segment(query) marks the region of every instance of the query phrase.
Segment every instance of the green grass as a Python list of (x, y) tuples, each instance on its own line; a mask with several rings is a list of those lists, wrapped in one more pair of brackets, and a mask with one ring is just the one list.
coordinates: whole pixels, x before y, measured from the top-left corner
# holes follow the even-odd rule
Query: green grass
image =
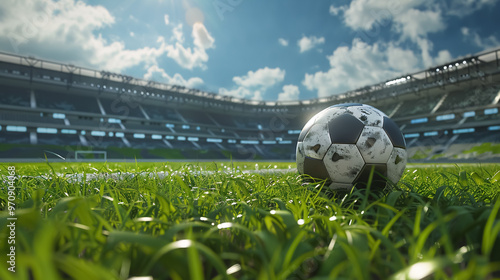
[(462, 152), (465, 153), (475, 153), (478, 155), (488, 152), (490, 152), (494, 154), (500, 154), (500, 144), (484, 143), (482, 144), (474, 147), (469, 150)]
[[(25, 175), (16, 181), (16, 274), (9, 272), (5, 250), (8, 236), (7, 185), (4, 180), (0, 187), (0, 249), (0, 279), (127, 279), (140, 276), (150, 276), (154, 279), (448, 279), (486, 279), (500, 276), (500, 199), (500, 165), (459, 165), (444, 167), (409, 166), (399, 184), (390, 190), (378, 193), (361, 189), (346, 194), (327, 192), (321, 183), (304, 183), (297, 173), (267, 174), (244, 173), (240, 170), (288, 168), (292, 163), (207, 163), (193, 164), (169, 163), (131, 163), (15, 164), (17, 175)], [(117, 182), (110, 179), (86, 180), (75, 182), (57, 173), (76, 173), (131, 172), (137, 174)], [(169, 175), (162, 178), (154, 175), (165, 170)], [(6, 174), (8, 164), (0, 166), (2, 174)]]

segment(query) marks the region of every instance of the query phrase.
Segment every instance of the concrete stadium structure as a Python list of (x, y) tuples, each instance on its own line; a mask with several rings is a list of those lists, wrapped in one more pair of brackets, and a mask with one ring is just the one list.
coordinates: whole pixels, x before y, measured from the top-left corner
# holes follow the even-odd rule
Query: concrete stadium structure
[(255, 159), (294, 160), (297, 135), (309, 118), (326, 107), (341, 103), (364, 103), (377, 107), (393, 119), (401, 128), (406, 138), (410, 160), (429, 160), (433, 159), (456, 160), (469, 157), (484, 159), (496, 157), (490, 153), (479, 155), (462, 153), (479, 144), (500, 142), (500, 48), (464, 58), (377, 84), (326, 98), (286, 102), (277, 102), (245, 100), (203, 91), (138, 79), (128, 76), (4, 53), (0, 53), (0, 159), (59, 157), (73, 158), (76, 151), (106, 151), (108, 159)]

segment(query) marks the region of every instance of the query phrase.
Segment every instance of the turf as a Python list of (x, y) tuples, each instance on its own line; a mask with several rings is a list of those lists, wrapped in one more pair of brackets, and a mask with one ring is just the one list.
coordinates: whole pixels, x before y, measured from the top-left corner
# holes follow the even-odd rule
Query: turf
[(478, 155), (484, 154), (485, 153), (500, 154), (500, 144), (484, 143), (482, 144), (474, 147), (469, 150), (463, 152), (466, 153), (475, 153)]
[[(0, 279), (127, 279), (142, 276), (146, 279), (420, 279), (484, 279), (500, 277), (500, 199), (500, 165), (409, 166), (398, 185), (382, 191), (355, 189), (349, 193), (327, 192), (322, 183), (305, 182), (292, 168), (292, 163), (208, 163), (199, 164), (153, 163), (15, 164), (18, 177), (15, 182), (16, 250), (16, 274), (7, 270), (8, 216), (7, 206), (8, 197), (6, 177), (2, 177), (0, 196), (0, 249)], [(87, 181), (85, 173), (128, 172), (134, 175), (118, 181), (103, 178)], [(242, 170), (275, 169), (290, 170), (283, 173), (247, 173)], [(82, 173), (80, 181), (65, 177), (66, 173)], [(6, 175), (8, 164), (2, 164), (2, 174)], [(169, 174), (162, 177), (156, 176), (160, 171)]]

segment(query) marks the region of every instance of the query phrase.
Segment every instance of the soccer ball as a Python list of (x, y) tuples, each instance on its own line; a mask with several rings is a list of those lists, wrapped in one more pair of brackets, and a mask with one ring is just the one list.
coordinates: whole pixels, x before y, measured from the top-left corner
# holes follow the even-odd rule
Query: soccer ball
[(306, 174), (315, 179), (326, 180), (331, 190), (350, 190), (353, 186), (360, 187), (366, 186), (372, 173), (372, 187), (384, 188), (389, 181), (395, 184), (400, 180), (407, 163), (407, 156), (405, 140), (399, 128), (389, 117), (379, 110), (369, 105), (353, 103), (335, 105), (325, 109), (310, 119), (300, 133), (296, 149), (297, 167), (300, 174)]

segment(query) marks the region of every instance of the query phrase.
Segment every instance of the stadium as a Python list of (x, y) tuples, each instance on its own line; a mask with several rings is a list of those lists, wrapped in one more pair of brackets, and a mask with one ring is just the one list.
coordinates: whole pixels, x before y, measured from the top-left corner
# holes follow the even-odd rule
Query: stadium
[(0, 280), (76, 280), (237, 279), (247, 280), (404, 279), (500, 279), (500, 41), (498, 0), (388, 1), (357, 0), (329, 1), (162, 0), (154, 1), (20, 0), (1, 0), (0, 5)]
[(410, 161), (435, 161), (446, 162), (469, 161), (498, 161), (498, 155), (487, 149), (473, 148), (500, 142), (500, 59), (500, 48), (449, 62), (421, 71), (326, 98), (297, 101), (279, 102), (245, 100), (203, 91), (139, 79), (124, 75), (4, 53), (0, 54), (1, 115), (0, 120), (1, 158), (15, 160), (76, 159), (81, 158), (101, 160), (172, 160), (179, 159), (202, 160), (228, 159), (251, 160), (294, 160), (298, 134), (309, 118), (323, 109), (339, 103), (365, 103), (380, 109), (395, 121), (405, 135)]

